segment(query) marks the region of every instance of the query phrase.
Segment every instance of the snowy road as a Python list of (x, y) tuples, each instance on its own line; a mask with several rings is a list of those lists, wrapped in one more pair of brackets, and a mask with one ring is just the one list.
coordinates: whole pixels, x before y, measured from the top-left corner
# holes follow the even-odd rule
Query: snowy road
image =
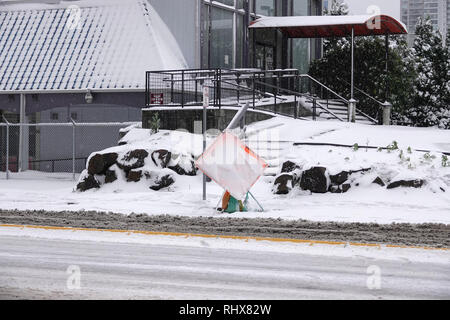
[[(221, 246), (218, 239), (197, 240), (181, 238), (169, 241), (167, 237), (147, 237), (139, 242), (130, 240), (118, 241), (123, 235), (102, 235), (92, 238), (79, 236), (75, 237), (76, 232), (57, 231), (49, 236), (50, 231), (39, 231), (25, 236), (18, 231), (2, 228), (0, 232), (0, 298), (53, 299), (93, 298), (172, 299), (340, 299), (351, 298), (362, 299), (401, 298), (450, 299), (449, 257), (447, 252), (429, 253), (422, 250), (399, 249), (392, 254), (388, 251), (378, 253), (367, 248), (327, 248), (320, 250), (314, 246), (290, 246), (288, 251), (282, 244), (253, 244), (242, 241)], [(67, 289), (68, 276), (67, 269), (72, 265), (80, 268), (80, 289)], [(377, 275), (376, 269), (380, 271), (380, 289), (370, 290), (366, 282)], [(417, 259), (417, 253), (423, 258)], [(388, 249), (372, 249), (380, 251)]]

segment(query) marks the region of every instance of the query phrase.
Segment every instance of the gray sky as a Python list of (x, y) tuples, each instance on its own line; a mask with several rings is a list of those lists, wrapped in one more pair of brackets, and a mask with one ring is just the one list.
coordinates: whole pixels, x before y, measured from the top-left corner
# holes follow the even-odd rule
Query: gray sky
[(400, 19), (400, 0), (344, 0), (349, 6), (350, 14), (366, 14), (370, 13), (371, 14), (376, 12), (367, 12), (367, 9), (371, 6), (378, 6), (380, 9), (382, 14), (386, 14), (394, 17), (395, 18)]

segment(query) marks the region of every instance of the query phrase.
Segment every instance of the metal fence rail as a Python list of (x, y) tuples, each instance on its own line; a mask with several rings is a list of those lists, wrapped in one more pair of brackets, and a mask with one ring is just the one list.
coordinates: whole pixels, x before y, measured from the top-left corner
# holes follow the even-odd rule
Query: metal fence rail
[(0, 122), (0, 172), (6, 172), (6, 179), (10, 179), (14, 173), (29, 170), (33, 170), (45, 172), (71, 172), (74, 181), (77, 173), (81, 172), (86, 166), (86, 160), (91, 153), (110, 147), (117, 146), (120, 138), (120, 129), (135, 124), (135, 122), (79, 123), (74, 121), (66, 123), (12, 123), (3, 118), (4, 122)]

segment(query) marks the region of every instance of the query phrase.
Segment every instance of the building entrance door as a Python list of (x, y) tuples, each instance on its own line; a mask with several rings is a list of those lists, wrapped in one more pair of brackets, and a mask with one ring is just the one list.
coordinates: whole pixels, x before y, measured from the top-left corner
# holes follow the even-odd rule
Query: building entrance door
[(266, 44), (262, 44), (258, 43), (256, 45), (256, 67), (260, 69), (267, 70), (273, 70), (276, 68), (274, 58), (274, 51), (275, 51), (274, 47)]

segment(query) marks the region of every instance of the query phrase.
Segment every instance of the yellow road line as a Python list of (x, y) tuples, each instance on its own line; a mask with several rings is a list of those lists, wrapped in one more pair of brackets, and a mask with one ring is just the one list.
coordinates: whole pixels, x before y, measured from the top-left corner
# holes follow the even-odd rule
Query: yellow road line
[(145, 231), (133, 230), (101, 229), (91, 228), (56, 227), (52, 226), (23, 225), (0, 224), (0, 227), (22, 228), (49, 230), (81, 231), (112, 232), (112, 233), (135, 234), (161, 236), (168, 236), (205, 238), (231, 239), (248, 241), (249, 240), (262, 241), (277, 242), (298, 243), (314, 245), (315, 244), (338, 245), (346, 245), (362, 247), (376, 247), (380, 248), (383, 246), (389, 248), (423, 249), (428, 250), (435, 250), (448, 251), (450, 248), (440, 248), (420, 246), (393, 245), (387, 244), (363, 243), (336, 241), (311, 240), (301, 239), (275, 238), (266, 237), (246, 236), (222, 235), (200, 234), (168, 232)]

